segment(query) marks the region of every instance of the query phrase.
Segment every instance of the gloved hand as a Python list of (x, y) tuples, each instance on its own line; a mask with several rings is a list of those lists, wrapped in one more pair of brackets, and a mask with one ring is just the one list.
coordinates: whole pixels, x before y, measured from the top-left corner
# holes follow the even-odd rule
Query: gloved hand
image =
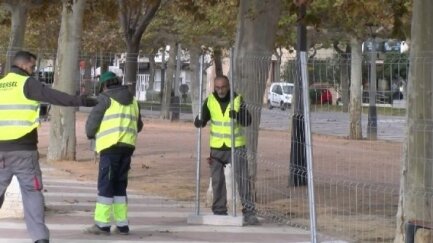
[(206, 125), (204, 121), (200, 119), (197, 118), (199, 117), (196, 117), (194, 122), (194, 126), (197, 128), (204, 127)]
[(229, 113), (229, 117), (232, 119), (237, 119), (238, 115), (238, 113), (234, 110), (230, 110)]
[(95, 106), (98, 102), (97, 102), (96, 98), (87, 96), (88, 95), (80, 95), (80, 106), (91, 107)]

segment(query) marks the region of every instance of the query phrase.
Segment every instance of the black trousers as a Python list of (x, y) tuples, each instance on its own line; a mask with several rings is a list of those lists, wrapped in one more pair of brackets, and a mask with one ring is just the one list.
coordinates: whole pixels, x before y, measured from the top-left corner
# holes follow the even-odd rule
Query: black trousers
[(124, 150), (120, 150), (103, 152), (100, 154), (100, 158), (98, 178), (98, 195), (103, 197), (126, 196), (126, 192), (128, 181), (128, 174), (130, 167), (131, 161), (131, 157), (133, 153), (133, 149), (126, 149)]

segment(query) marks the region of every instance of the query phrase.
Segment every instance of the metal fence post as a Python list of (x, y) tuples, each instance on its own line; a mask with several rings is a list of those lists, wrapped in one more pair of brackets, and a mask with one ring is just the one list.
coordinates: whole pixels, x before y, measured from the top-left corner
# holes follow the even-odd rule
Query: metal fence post
[[(237, 163), (235, 159), (235, 146), (234, 123), (234, 119), (230, 119), (231, 133), (231, 151), (232, 173), (232, 204), (232, 208), (233, 216), (236, 217), (236, 181), (235, 168), (236, 168), (235, 164)], [(234, 82), (233, 78), (234, 56), (234, 48), (231, 48), (230, 53), (230, 66), (231, 70), (230, 75), (230, 110), (234, 110), (234, 86), (233, 82)]]
[(317, 241), (316, 216), (315, 203), (313, 166), (312, 146), (311, 129), (310, 111), (309, 106), (308, 85), (307, 62), (307, 53), (301, 50), (300, 57), (300, 63), (301, 67), (303, 99), (304, 108), (305, 128), (306, 159), (307, 165), (308, 188), (309, 204), (310, 220), (311, 242), (316, 243)]
[[(202, 131), (201, 127), (199, 127), (197, 133), (197, 150), (196, 171), (196, 196), (195, 200), (196, 200), (195, 204), (196, 208), (196, 215), (200, 215), (200, 182), (201, 160), (201, 135)], [(198, 119), (202, 120), (202, 114), (201, 109), (203, 97), (202, 98), (203, 92), (203, 60), (204, 56), (202, 55), (200, 56), (199, 73), (199, 100)]]

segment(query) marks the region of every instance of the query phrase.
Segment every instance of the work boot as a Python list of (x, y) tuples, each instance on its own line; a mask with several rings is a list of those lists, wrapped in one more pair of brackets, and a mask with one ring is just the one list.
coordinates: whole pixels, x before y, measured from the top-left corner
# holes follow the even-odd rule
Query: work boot
[(244, 216), (243, 222), (244, 220), (244, 225), (260, 225), (260, 223), (257, 217), (253, 214), (247, 214), (245, 215)]
[(129, 234), (129, 227), (127, 226), (116, 226), (114, 230), (113, 231), (114, 234), (127, 235)]
[(96, 225), (91, 225), (93, 226), (84, 229), (83, 232), (88, 234), (101, 235), (109, 235), (110, 233), (110, 227), (100, 227)]
[(47, 239), (42, 239), (35, 241), (35, 243), (49, 243), (49, 240)]

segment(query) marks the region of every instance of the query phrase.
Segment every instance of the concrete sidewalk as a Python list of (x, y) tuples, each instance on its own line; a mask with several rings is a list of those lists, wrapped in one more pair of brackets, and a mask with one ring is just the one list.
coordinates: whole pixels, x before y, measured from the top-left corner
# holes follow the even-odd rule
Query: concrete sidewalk
[[(309, 232), (300, 229), (268, 223), (264, 223), (260, 226), (230, 227), (224, 226), (188, 225), (187, 218), (194, 210), (194, 205), (189, 202), (180, 202), (156, 196), (146, 196), (129, 190), (129, 214), (131, 234), (126, 236), (115, 235), (105, 236), (95, 236), (82, 233), (84, 228), (93, 224), (93, 213), (96, 195), (96, 186), (95, 182), (78, 181), (65, 173), (61, 173), (54, 169), (43, 166), (44, 192), (47, 210), (46, 215), (46, 220), (51, 233), (51, 242), (58, 243), (96, 243), (102, 242), (106, 243), (115, 242), (153, 242), (164, 243), (175, 242), (179, 243), (226, 242), (309, 242), (310, 237)], [(15, 243), (31, 243), (23, 219), (0, 219), (0, 242)]]

